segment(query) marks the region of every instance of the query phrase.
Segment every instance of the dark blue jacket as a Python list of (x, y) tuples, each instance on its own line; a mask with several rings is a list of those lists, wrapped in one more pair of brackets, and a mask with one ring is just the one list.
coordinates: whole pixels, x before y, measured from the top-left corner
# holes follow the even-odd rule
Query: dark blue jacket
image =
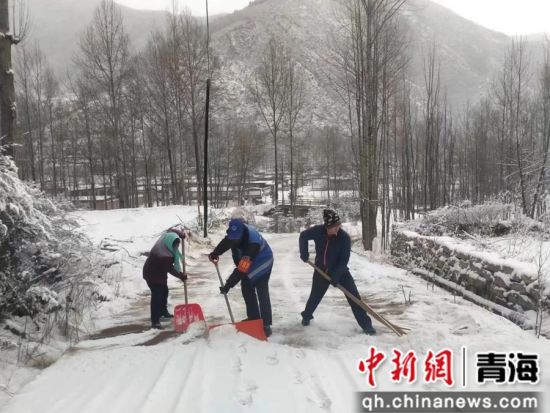
[(247, 276), (251, 283), (255, 284), (261, 279), (271, 274), (273, 263), (273, 254), (269, 245), (258, 231), (251, 226), (245, 224), (244, 232), (240, 241), (232, 242), (226, 236), (218, 245), (213, 252), (217, 255), (221, 255), (228, 250), (231, 249), (234, 262), (237, 267), (241, 258), (245, 256), (251, 258), (252, 264), (247, 274), (242, 274), (236, 270), (230, 276), (226, 284), (231, 288), (235, 286), (243, 276)]
[(308, 245), (308, 241), (314, 240), (316, 253), (315, 262), (316, 266), (328, 273), (335, 282), (338, 282), (344, 274), (349, 273), (348, 265), (351, 249), (351, 240), (349, 235), (342, 229), (339, 230), (337, 236), (331, 237), (327, 235), (326, 227), (323, 225), (317, 225), (301, 232), (299, 239), (300, 256), (303, 260), (309, 258)]

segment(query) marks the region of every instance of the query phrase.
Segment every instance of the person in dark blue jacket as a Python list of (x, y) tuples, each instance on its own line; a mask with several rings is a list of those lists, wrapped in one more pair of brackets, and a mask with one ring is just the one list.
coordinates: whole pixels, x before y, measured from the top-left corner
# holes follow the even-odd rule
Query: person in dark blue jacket
[[(360, 296), (353, 278), (349, 271), (348, 266), (351, 249), (351, 240), (349, 235), (342, 229), (339, 215), (333, 209), (324, 209), (323, 214), (324, 225), (317, 225), (301, 232), (299, 239), (300, 258), (305, 262), (309, 261), (308, 241), (314, 240), (316, 253), (315, 265), (329, 274), (331, 278), (330, 282), (314, 270), (311, 292), (305, 309), (302, 313), (302, 325), (308, 326), (313, 318), (313, 313), (323, 298), (330, 284), (334, 286), (340, 285), (346, 289), (353, 295), (360, 299)], [(367, 335), (377, 334), (370, 318), (365, 311), (347, 297), (348, 302), (359, 325)]]
[(209, 256), (211, 262), (217, 263), (220, 255), (231, 249), (233, 258), (236, 268), (226, 281), (225, 285), (219, 289), (222, 294), (226, 294), (241, 281), (241, 288), (247, 311), (247, 320), (262, 319), (266, 336), (271, 336), (272, 312), (269, 291), (269, 281), (273, 264), (273, 256), (270, 246), (256, 229), (239, 219), (232, 219), (229, 223), (227, 234), (220, 242)]

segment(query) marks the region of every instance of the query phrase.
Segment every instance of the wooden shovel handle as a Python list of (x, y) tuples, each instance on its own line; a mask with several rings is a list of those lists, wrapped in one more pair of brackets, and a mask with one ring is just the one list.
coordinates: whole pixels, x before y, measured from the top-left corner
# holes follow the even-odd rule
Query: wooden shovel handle
[[(382, 324), (391, 329), (396, 335), (401, 336), (405, 334), (400, 328), (391, 323), (382, 316), (380, 315), (366, 303), (356, 297), (343, 287), (340, 285), (335, 286), (340, 289), (345, 295), (364, 310), (370, 315)], [(328, 281), (331, 282), (331, 277), (325, 272), (315, 265), (315, 264), (308, 260), (307, 263), (311, 266), (322, 276)]]
[[(183, 238), (181, 243), (182, 253), (182, 265), (183, 273), (186, 274), (186, 270), (185, 253), (185, 239)], [(187, 285), (185, 280), (183, 281), (184, 285), (185, 305), (189, 304), (188, 303), (188, 300)]]

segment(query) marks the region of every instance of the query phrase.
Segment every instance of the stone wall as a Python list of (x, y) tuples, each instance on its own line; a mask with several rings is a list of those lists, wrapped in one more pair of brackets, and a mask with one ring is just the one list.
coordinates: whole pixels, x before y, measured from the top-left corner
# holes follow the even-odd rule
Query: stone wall
[[(391, 252), (394, 263), (404, 268), (410, 269), (419, 268), (437, 275), (462, 287), (487, 300), (511, 310), (521, 313), (528, 311), (536, 311), (538, 299), (538, 286), (536, 269), (528, 269), (528, 264), (520, 265), (512, 260), (498, 259), (491, 259), (491, 254), (468, 252), (468, 248), (461, 248), (456, 240), (445, 237), (433, 237), (423, 236), (411, 231), (398, 227), (394, 227), (392, 234)], [(550, 311), (550, 296), (545, 296), (544, 305)]]

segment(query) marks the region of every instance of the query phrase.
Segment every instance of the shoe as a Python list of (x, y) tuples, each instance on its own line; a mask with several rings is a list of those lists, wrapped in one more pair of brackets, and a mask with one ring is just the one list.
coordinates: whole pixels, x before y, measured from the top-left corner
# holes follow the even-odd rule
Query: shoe
[(165, 318), (172, 318), (174, 317), (173, 314), (171, 314), (167, 312), (168, 313), (163, 314), (162, 317)]
[(300, 314), (302, 317), (302, 324), (304, 327), (308, 326), (311, 320), (313, 320), (313, 317), (307, 317), (305, 316), (303, 310)]
[(307, 318), (304, 316), (304, 312), (301, 313), (302, 319), (301, 325), (302, 324), (304, 326), (308, 326), (310, 325), (310, 321), (314, 318), (313, 317)]
[(370, 335), (368, 336), (372, 336), (376, 335), (376, 331), (374, 327), (369, 327), (371, 328), (367, 328), (363, 330), (365, 334)]
[(270, 337), (272, 335), (272, 331), (270, 326), (266, 325), (264, 327), (264, 332), (266, 336), (266, 337)]
[(154, 323), (151, 328), (154, 329), (163, 330), (164, 328), (160, 323), (160, 322), (158, 323)]

